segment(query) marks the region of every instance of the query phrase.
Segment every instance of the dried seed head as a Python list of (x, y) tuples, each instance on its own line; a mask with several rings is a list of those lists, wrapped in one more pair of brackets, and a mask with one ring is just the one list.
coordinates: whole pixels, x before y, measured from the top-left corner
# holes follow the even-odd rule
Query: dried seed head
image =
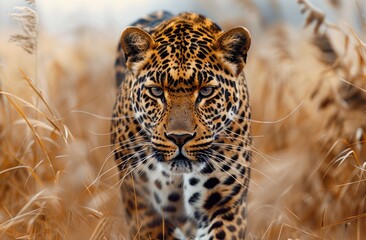
[[(27, 53), (31, 54), (35, 53), (37, 46), (37, 33), (38, 19), (37, 12), (33, 9), (29, 7), (14, 7), (16, 12), (9, 14), (13, 19), (20, 23), (23, 33), (19, 34), (14, 34), (10, 36), (10, 41), (15, 43), (23, 48)], [(35, 0), (27, 0), (28, 3), (35, 7)]]

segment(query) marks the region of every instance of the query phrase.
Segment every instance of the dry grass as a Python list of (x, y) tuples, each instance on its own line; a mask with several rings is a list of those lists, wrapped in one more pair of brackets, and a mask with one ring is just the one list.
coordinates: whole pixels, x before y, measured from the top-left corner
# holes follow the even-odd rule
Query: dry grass
[(20, 23), (23, 33), (10, 36), (10, 41), (15, 43), (23, 48), (27, 53), (32, 54), (36, 53), (37, 49), (38, 21), (38, 16), (35, 7), (35, 0), (26, 1), (30, 4), (30, 7), (24, 6), (26, 7), (16, 7), (15, 12), (10, 14), (10, 17), (19, 23)]
[[(15, 47), (0, 49), (0, 53), (5, 59), (5, 63), (1, 64), (1, 68), (0, 163), (0, 239), (87, 239), (93, 235), (94, 239), (100, 239), (100, 229), (112, 231), (111, 224), (106, 228), (105, 222), (121, 222), (113, 219), (118, 216), (119, 198), (119, 191), (111, 186), (117, 181), (116, 169), (112, 159), (105, 159), (110, 150), (108, 146), (109, 118), (115, 95), (113, 79), (113, 70), (114, 46), (105, 45), (91, 52), (92, 46), (84, 43), (69, 45), (42, 35), (40, 42), (47, 41), (47, 48), (41, 48), (38, 65), (40, 70), (38, 84), (21, 69), (33, 61), (33, 56), (23, 56), (24, 62), (19, 62), (20, 67), (9, 64), (20, 54)], [(94, 44), (99, 44), (100, 38), (93, 36)], [(90, 38), (90, 35), (81, 35), (80, 38)], [(97, 117), (106, 115), (107, 119)]]
[[(327, 21), (326, 16), (305, 1), (301, 1), (306, 13), (306, 23), (315, 25), (314, 34), (304, 30), (296, 30), (282, 25), (266, 31), (265, 41), (255, 40), (246, 71), (250, 86), (253, 115), (253, 132), (257, 154), (254, 155), (253, 178), (257, 185), (253, 184), (249, 202), (249, 239), (360, 239), (366, 235), (366, 147), (366, 125), (365, 116), (366, 106), (365, 43), (350, 28), (337, 26)], [(77, 43), (68, 44), (44, 35), (38, 36), (38, 57), (22, 55), (18, 47), (7, 44), (0, 45), (0, 134), (0, 239), (123, 239), (123, 219), (120, 215), (120, 194), (116, 184), (118, 180), (116, 167), (109, 153), (109, 119), (115, 95), (113, 72), (116, 42), (112, 39), (99, 37), (103, 34), (80, 33)], [(33, 69), (37, 65), (38, 73)], [(92, 38), (93, 42), (84, 40)]]
[(280, 27), (269, 33), (268, 39), (272, 39), (273, 43), (261, 52), (257, 51), (256, 56), (248, 71), (248, 79), (256, 79), (252, 84), (253, 118), (259, 120), (273, 120), (280, 119), (297, 110), (283, 120), (270, 123), (257, 122), (254, 126), (254, 133), (261, 136), (255, 139), (256, 148), (270, 156), (257, 157), (254, 166), (262, 173), (254, 172), (254, 178), (260, 188), (253, 191), (250, 202), (251, 234), (253, 238), (276, 239), (298, 238), (303, 239), (361, 239), (365, 235), (366, 217), (366, 184), (365, 171), (366, 163), (365, 134), (366, 86), (364, 52), (366, 47), (350, 28), (343, 29), (328, 22), (323, 13), (305, 1), (299, 0), (308, 14), (306, 18), (306, 26), (314, 23), (314, 41), (304, 41), (305, 33), (301, 31)]
[[(258, 168), (264, 175), (254, 172), (254, 179), (262, 189), (255, 189), (251, 197), (251, 223), (256, 237), (263, 237), (256, 232), (263, 233), (266, 239), (286, 239), (290, 236), (302, 239), (361, 239), (366, 221), (365, 198), (366, 185), (365, 170), (365, 111), (366, 95), (361, 85), (366, 83), (364, 78), (356, 78), (350, 82), (345, 83), (335, 69), (331, 69), (320, 57), (323, 53), (310, 44), (296, 38), (289, 41), (285, 52), (278, 47), (279, 52), (271, 54), (268, 58), (268, 52), (257, 58), (248, 71), (248, 79), (257, 77), (251, 91), (253, 103), (254, 120), (278, 120), (294, 112), (283, 120), (272, 123), (254, 123), (254, 133), (262, 137), (255, 138), (256, 148), (270, 156), (256, 157), (254, 168)], [(290, 51), (300, 47), (303, 51)], [(281, 62), (282, 67), (272, 64)], [(281, 32), (275, 34), (282, 39)], [(266, 69), (259, 76), (260, 69)]]

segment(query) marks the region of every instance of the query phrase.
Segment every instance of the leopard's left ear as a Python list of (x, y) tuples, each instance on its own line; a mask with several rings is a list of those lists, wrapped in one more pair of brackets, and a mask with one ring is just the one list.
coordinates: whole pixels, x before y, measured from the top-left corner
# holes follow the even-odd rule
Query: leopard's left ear
[(246, 28), (242, 27), (236, 27), (222, 33), (216, 40), (215, 47), (222, 55), (223, 60), (227, 63), (234, 72), (234, 73), (238, 74), (242, 71), (244, 67), (246, 62), (247, 54), (251, 44), (251, 37), (249, 32)]

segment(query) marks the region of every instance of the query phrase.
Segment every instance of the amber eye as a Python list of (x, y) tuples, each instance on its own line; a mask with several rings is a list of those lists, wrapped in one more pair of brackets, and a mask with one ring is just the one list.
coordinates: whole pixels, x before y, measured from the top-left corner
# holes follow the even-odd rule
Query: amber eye
[(157, 97), (155, 98), (159, 98), (163, 96), (164, 92), (162, 88), (158, 87), (149, 87), (148, 90), (152, 96)]
[(214, 91), (214, 87), (204, 87), (200, 89), (200, 96), (203, 97), (208, 97), (212, 95)]

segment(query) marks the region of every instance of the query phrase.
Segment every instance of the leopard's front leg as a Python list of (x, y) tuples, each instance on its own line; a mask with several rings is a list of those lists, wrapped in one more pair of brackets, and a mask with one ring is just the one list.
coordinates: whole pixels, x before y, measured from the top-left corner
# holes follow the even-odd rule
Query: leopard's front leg
[[(151, 199), (146, 196), (149, 196), (148, 189), (143, 183), (141, 179), (145, 179), (134, 172), (131, 175), (124, 178), (121, 184), (122, 200), (124, 207), (126, 218), (126, 225), (127, 235), (122, 237), (124, 239), (155, 240), (171, 240), (175, 239), (174, 234), (175, 226), (172, 225), (170, 221), (155, 209), (151, 203)], [(136, 189), (136, 185), (140, 187)]]

